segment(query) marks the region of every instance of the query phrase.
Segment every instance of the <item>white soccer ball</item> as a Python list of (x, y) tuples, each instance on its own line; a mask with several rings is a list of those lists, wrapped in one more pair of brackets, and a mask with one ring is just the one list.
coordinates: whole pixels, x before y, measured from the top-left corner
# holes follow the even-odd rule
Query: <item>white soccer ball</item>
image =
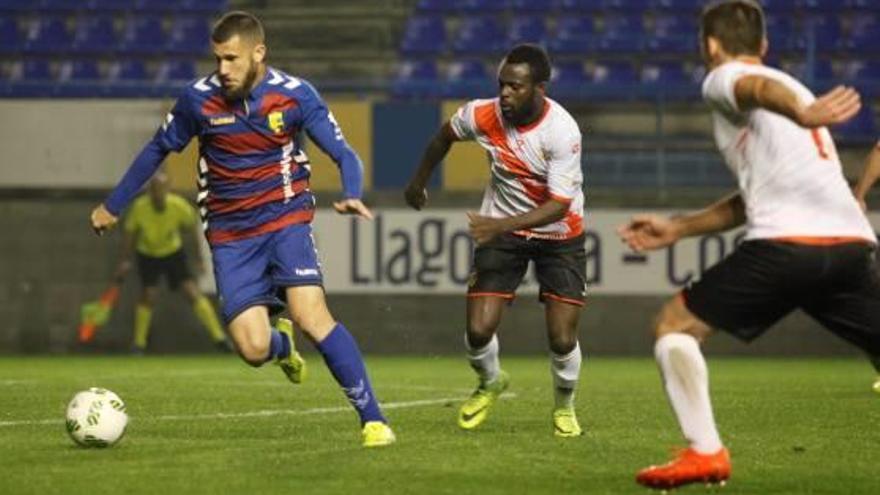
[(128, 421), (125, 405), (118, 395), (106, 389), (93, 387), (87, 390), (79, 392), (74, 396), (68, 405), (66, 412), (66, 429), (71, 438), (78, 444), (85, 447), (108, 447), (118, 442), (124, 435)]

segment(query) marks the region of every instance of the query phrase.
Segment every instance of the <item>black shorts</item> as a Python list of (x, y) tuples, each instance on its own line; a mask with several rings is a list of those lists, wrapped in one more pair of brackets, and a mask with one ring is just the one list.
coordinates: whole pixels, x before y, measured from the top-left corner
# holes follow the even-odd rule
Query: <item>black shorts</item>
[(475, 249), (473, 265), (468, 285), (468, 297), (492, 295), (512, 299), (527, 270), (529, 261), (534, 261), (535, 271), (540, 287), (540, 299), (544, 302), (547, 298), (583, 306), (586, 295), (586, 255), (584, 246), (585, 240), (584, 235), (568, 240), (549, 240), (524, 237), (512, 234), (505, 234)]
[(184, 250), (181, 249), (168, 256), (159, 258), (147, 256), (137, 252), (137, 262), (139, 274), (143, 287), (153, 287), (158, 286), (160, 278), (164, 275), (166, 277), (169, 288), (175, 290), (179, 288), (182, 282), (192, 277), (187, 265), (187, 260)]
[(832, 332), (874, 356), (880, 356), (880, 277), (877, 272), (874, 246), (859, 242), (822, 246), (807, 245), (765, 240), (743, 242), (734, 253), (711, 268), (700, 279), (682, 292), (687, 308), (700, 319), (745, 341), (755, 339), (776, 322), (799, 307)]

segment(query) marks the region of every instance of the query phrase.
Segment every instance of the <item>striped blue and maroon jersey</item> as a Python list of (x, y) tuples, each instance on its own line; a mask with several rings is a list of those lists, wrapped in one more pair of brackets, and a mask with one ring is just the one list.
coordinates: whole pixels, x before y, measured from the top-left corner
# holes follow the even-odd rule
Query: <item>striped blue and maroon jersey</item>
[(104, 204), (111, 213), (118, 214), (155, 171), (168, 152), (182, 150), (194, 136), (199, 139), (199, 187), (198, 202), (207, 238), (213, 244), (251, 237), (280, 229), (290, 224), (310, 222), (314, 213), (314, 199), (309, 187), (310, 165), (302, 146), (303, 131), (340, 166), (345, 198), (360, 198), (362, 193), (362, 166), (359, 158), (344, 140), (340, 127), (315, 89), (307, 82), (268, 67), (265, 77), (243, 100), (227, 101), (223, 96), (218, 76), (213, 75), (195, 81), (187, 87), (152, 140), (143, 150)]

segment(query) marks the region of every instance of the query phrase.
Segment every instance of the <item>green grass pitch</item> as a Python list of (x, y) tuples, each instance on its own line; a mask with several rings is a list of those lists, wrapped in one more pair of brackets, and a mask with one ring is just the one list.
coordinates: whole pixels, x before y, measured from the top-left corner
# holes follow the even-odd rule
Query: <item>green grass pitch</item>
[[(453, 357), (367, 357), (375, 388), (398, 435), (397, 445), (372, 451), (359, 447), (359, 424), (317, 355), (309, 355), (310, 375), (305, 384), (294, 388), (273, 365), (254, 370), (232, 357), (0, 357), (0, 494), (240, 493), (345, 494), (481, 494), (650, 493), (633, 483), (634, 472), (647, 464), (666, 460), (670, 448), (683, 443), (661, 388), (655, 365), (650, 359), (597, 358), (585, 360), (577, 408), (587, 435), (573, 440), (552, 437), (549, 364), (544, 357), (505, 357), (501, 362), (513, 377), (509, 396), (499, 402), (487, 422), (476, 432), (461, 432), (454, 422), (458, 403), (476, 383), (465, 360)], [(733, 454), (734, 470), (731, 482), (717, 494), (880, 493), (880, 397), (871, 391), (872, 368), (858, 359), (725, 359), (709, 357), (711, 388), (722, 435)], [(92, 386), (108, 387), (125, 399), (131, 419), (126, 437), (116, 447), (95, 451), (75, 447), (64, 432), (63, 411), (73, 392)], [(706, 487), (681, 488), (680, 493), (707, 493)]]

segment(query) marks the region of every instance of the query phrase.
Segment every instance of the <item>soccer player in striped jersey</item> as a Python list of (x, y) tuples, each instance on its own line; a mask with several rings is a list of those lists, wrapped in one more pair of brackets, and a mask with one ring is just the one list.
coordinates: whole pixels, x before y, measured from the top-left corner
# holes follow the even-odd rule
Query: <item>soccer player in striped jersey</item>
[(668, 302), (654, 321), (655, 354), (669, 400), (689, 446), (668, 464), (648, 467), (637, 474), (637, 482), (653, 488), (664, 489), (695, 482), (725, 482), (731, 471), (729, 454), (718, 435), (709, 396), (707, 367), (699, 346), (717, 327), (747, 342), (755, 339), (792, 310), (802, 309), (833, 333), (862, 349), (875, 364), (880, 356), (880, 281), (875, 260), (877, 238), (845, 179), (828, 126), (844, 122), (859, 112), (860, 97), (853, 89), (840, 86), (817, 98), (792, 76), (761, 64), (767, 48), (763, 10), (754, 0), (728, 0), (711, 4), (702, 13), (700, 40), (709, 71), (702, 85), (703, 96), (713, 113), (715, 142), (737, 181), (740, 189), (699, 212), (668, 218), (652, 215), (638, 215), (620, 229), (621, 238), (635, 251), (662, 249), (682, 238), (726, 230), (746, 224), (745, 240), (732, 255), (712, 267), (697, 281)]
[(311, 222), (316, 204), (309, 188), (310, 163), (302, 147), (301, 132), (305, 132), (340, 168), (344, 197), (332, 205), (337, 212), (372, 219), (372, 213), (362, 202), (362, 165), (356, 153), (348, 146), (335, 119), (311, 84), (267, 65), (264, 30), (257, 17), (238, 11), (225, 14), (213, 27), (211, 42), (217, 65), (215, 72), (188, 85), (152, 140), (142, 150), (108, 198), (91, 212), (92, 227), (99, 233), (113, 226), (121, 212), (156, 170), (169, 151), (181, 151), (193, 138), (199, 138), (199, 203), (205, 234), (210, 245), (223, 316), (239, 354), (249, 365), (260, 366), (269, 361), (276, 362), (294, 384), (302, 381), (305, 363), (294, 348), (292, 322), (281, 318), (273, 329), (269, 313), (284, 309), (283, 297), (293, 320), (313, 343), (360, 417), (364, 447), (384, 446), (396, 439), (379, 407), (356, 342), (344, 325), (334, 319), (328, 310), (322, 285), (322, 274), (312, 234)]
[(508, 385), (508, 375), (500, 368), (497, 330), (505, 305), (511, 302), (530, 262), (534, 263), (546, 316), (555, 404), (552, 415), (554, 434), (560, 437), (576, 437), (583, 433), (574, 410), (574, 396), (579, 377), (582, 356), (578, 341), (578, 323), (586, 295), (586, 260), (583, 221), (584, 210), (583, 179), (581, 168), (581, 134), (576, 122), (562, 106), (545, 95), (550, 75), (550, 63), (546, 52), (537, 45), (525, 44), (514, 47), (501, 62), (498, 73), (499, 97), (469, 101), (440, 129), (427, 146), (420, 163), (405, 192), (406, 203), (418, 210), (427, 203), (425, 187), (433, 171), (455, 141), (474, 140), (485, 148), (490, 158), (491, 181), (486, 188), (480, 212), (469, 214), (469, 230), (476, 245), (467, 298), (467, 325), (465, 343), (470, 364), (477, 374), (479, 383), (474, 393), (460, 408), (458, 422), (462, 429), (474, 429), (484, 422), (491, 407)]

